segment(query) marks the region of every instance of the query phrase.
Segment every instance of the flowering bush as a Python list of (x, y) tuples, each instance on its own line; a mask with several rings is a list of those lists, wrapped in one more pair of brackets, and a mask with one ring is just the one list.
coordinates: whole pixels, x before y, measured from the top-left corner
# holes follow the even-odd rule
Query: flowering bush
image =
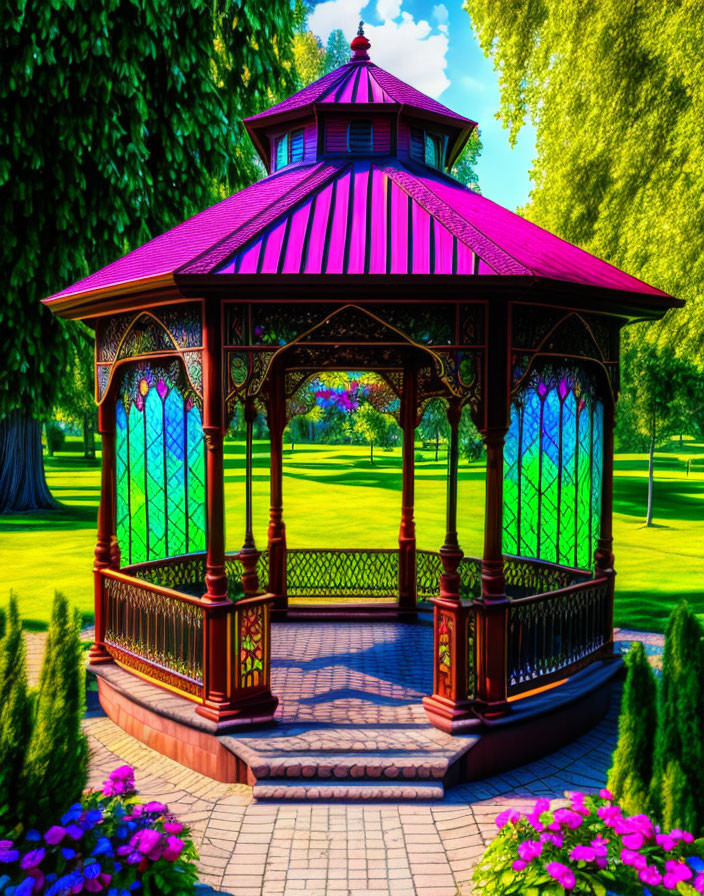
[(106, 896), (127, 896), (157, 894), (185, 896), (193, 892), (197, 877), (194, 861), (197, 855), (187, 830), (169, 812), (167, 806), (159, 802), (140, 803), (136, 798), (133, 769), (123, 765), (111, 773), (101, 792), (89, 792), (45, 832), (29, 829), (21, 842), (0, 840), (0, 895), (5, 896), (68, 896), (72, 894), (102, 893)]
[(613, 894), (620, 896), (663, 896), (668, 893), (692, 894), (704, 893), (704, 865), (698, 860), (703, 844), (687, 832), (677, 829), (664, 834), (646, 815), (626, 815), (608, 790), (601, 790), (598, 797), (568, 792), (569, 805), (551, 810), (548, 799), (538, 799), (530, 811), (506, 810), (496, 818), (499, 835), (489, 846), (474, 874), (475, 893), (490, 896), (517, 894), (524, 896), (563, 896), (568, 893), (602, 896)]

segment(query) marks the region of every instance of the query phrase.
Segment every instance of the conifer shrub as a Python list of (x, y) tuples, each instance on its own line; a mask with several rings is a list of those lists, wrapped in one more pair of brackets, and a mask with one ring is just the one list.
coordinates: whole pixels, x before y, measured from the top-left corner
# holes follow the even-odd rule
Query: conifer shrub
[[(653, 775), (650, 788), (651, 802), (656, 816), (665, 821), (666, 804), (673, 807), (674, 795), (684, 788), (683, 792), (689, 795), (679, 809), (673, 808), (667, 812), (680, 812), (681, 826), (700, 834), (704, 828), (704, 691), (704, 650), (702, 627), (686, 601), (682, 601), (675, 609), (668, 620), (663, 657), (659, 720), (654, 754)], [(674, 761), (680, 766), (668, 770), (668, 764)]]
[(87, 781), (88, 751), (87, 741), (80, 727), (85, 708), (85, 675), (80, 638), (80, 617), (77, 611), (72, 612), (64, 595), (56, 591), (53, 605), (45, 656), (41, 671), (34, 723), (25, 765), (26, 791), (33, 796), (26, 810), (24, 822), (32, 826), (46, 826), (59, 814), (78, 801)]
[(627, 673), (623, 694), (619, 719), (619, 737), (608, 779), (608, 787), (615, 795), (620, 804), (627, 813), (634, 814), (648, 811), (648, 792), (653, 770), (653, 755), (657, 718), (657, 685), (642, 643), (637, 641), (632, 646), (626, 659)]
[(0, 834), (12, 833), (20, 821), (25, 794), (22, 787), (22, 773), (32, 727), (32, 704), (28, 693), (24, 639), (22, 635), (22, 627), (15, 595), (11, 593), (7, 628), (0, 643)]

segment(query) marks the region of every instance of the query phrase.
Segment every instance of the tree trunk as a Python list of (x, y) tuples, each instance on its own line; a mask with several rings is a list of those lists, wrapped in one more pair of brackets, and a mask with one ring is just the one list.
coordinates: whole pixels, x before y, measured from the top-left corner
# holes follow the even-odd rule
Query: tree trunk
[(95, 435), (94, 431), (95, 415), (95, 411), (91, 410), (84, 414), (83, 423), (84, 454), (84, 458), (95, 459)]
[(435, 447), (435, 462), (437, 462), (439, 457), (439, 430), (436, 430)]
[(370, 441), (370, 463), (373, 465), (374, 462), (373, 451), (374, 444), (373, 441)]
[(0, 513), (4, 513), (45, 509), (55, 509), (60, 506), (53, 498), (47, 486), (45, 479), (41, 441), (41, 426), (39, 422), (18, 412), (14, 411), (7, 416), (0, 419)]
[(653, 510), (653, 497), (654, 475), (654, 459), (656, 432), (654, 418), (652, 422), (649, 452), (648, 481), (648, 491), (647, 512), (645, 525), (648, 527), (652, 526)]

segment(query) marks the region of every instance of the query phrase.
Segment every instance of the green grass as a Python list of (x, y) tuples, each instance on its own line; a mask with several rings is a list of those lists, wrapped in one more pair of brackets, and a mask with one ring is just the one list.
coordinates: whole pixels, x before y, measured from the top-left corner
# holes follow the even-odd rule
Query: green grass
[[(643, 527), (647, 490), (647, 457), (622, 453), (616, 456), (614, 518), (617, 577), (616, 625), (662, 631), (668, 614), (677, 601), (685, 596), (704, 617), (704, 473), (699, 462), (688, 478), (683, 460), (704, 458), (704, 446), (688, 442), (657, 454), (654, 528)], [(62, 590), (89, 619), (93, 608), (91, 565), (94, 546), (100, 475), (98, 464), (90, 466), (80, 455), (80, 441), (68, 439), (65, 453), (46, 459), (47, 479), (54, 495), (65, 506), (62, 511), (0, 517), (0, 565), (5, 595), (11, 587), (18, 593), (25, 624), (34, 627), (47, 626), (54, 588)], [(356, 446), (300, 445), (284, 451), (284, 511), (290, 547), (394, 547), (397, 543), (400, 508), (401, 470), (400, 450), (375, 451), (375, 465), (369, 463), (368, 449)], [(419, 548), (436, 549), (444, 538), (446, 462), (442, 453), (437, 464), (432, 450), (423, 450), (424, 461), (416, 463), (416, 523)], [(465, 554), (481, 555), (483, 535), (484, 485), (483, 464), (460, 464), (459, 501), (459, 535)], [(226, 441), (225, 483), (227, 548), (233, 552), (241, 546), (244, 530), (243, 444)], [(268, 445), (262, 441), (255, 444), (254, 501), (255, 536), (259, 547), (265, 547), (268, 512)]]

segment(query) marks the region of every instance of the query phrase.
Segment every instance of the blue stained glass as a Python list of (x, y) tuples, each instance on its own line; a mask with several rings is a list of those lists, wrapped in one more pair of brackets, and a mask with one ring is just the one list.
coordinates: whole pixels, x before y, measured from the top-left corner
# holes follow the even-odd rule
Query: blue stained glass
[(176, 389), (171, 389), (165, 401), (166, 476), (167, 492), (168, 540), (169, 554), (173, 556), (187, 552), (186, 528), (186, 490), (185, 437), (185, 415), (183, 399)]
[(188, 550), (192, 552), (206, 550), (206, 518), (205, 463), (204, 440), (202, 430), (201, 416), (197, 407), (192, 407), (187, 416), (187, 456), (188, 468), (187, 491), (188, 535)]
[(591, 465), (592, 457), (591, 432), (591, 415), (587, 406), (580, 403), (581, 410), (578, 415), (579, 467), (578, 471), (576, 521), (577, 525), (576, 540), (576, 553), (574, 565), (581, 568), (591, 567), (593, 550), (590, 540), (591, 508)]
[(561, 499), (559, 520), (560, 532), (560, 560), (568, 565), (572, 565), (574, 561), (575, 545), (575, 514), (576, 502), (575, 479), (575, 459), (577, 448), (577, 441), (576, 420), (577, 406), (574, 393), (570, 390), (563, 404), (561, 483)]
[(148, 560), (160, 559), (166, 556), (166, 523), (164, 435), (163, 402), (156, 388), (152, 387), (146, 396), (144, 410), (146, 425), (146, 445), (147, 495), (149, 527), (149, 543)]
[(541, 400), (536, 390), (530, 390), (524, 397), (521, 470), (521, 501), (520, 506), (519, 553), (525, 556), (534, 557), (538, 556), (538, 513), (539, 495), (538, 491), (540, 456), (540, 422)]
[(518, 522), (517, 513), (520, 499), (519, 492), (519, 464), (518, 447), (522, 413), (520, 408), (512, 410), (510, 426), (505, 443), (504, 458), (504, 482), (503, 486), (504, 516), (504, 527), (503, 552), (510, 554), (518, 554)]
[(135, 407), (131, 405), (128, 417), (129, 426), (128, 431), (130, 465), (129, 476), (130, 498), (131, 562), (142, 562), (148, 558), (148, 522), (145, 474), (146, 465), (145, 446), (145, 425), (144, 414)]
[(130, 563), (130, 550), (129, 491), (129, 473), (127, 459), (127, 416), (123, 402), (118, 400), (116, 411), (116, 424), (115, 441), (116, 463), (116, 535), (124, 556)]
[(591, 508), (592, 515), (591, 538), (592, 544), (595, 545), (600, 533), (602, 502), (603, 461), (604, 411), (602, 402), (597, 402), (593, 416), (592, 467)]
[(544, 399), (543, 412), (541, 481), (540, 503), (541, 507), (540, 522), (540, 545), (539, 552), (541, 557), (557, 562), (559, 558), (557, 552), (559, 517), (559, 505), (558, 486), (560, 463), (560, 400), (557, 389), (553, 387)]

